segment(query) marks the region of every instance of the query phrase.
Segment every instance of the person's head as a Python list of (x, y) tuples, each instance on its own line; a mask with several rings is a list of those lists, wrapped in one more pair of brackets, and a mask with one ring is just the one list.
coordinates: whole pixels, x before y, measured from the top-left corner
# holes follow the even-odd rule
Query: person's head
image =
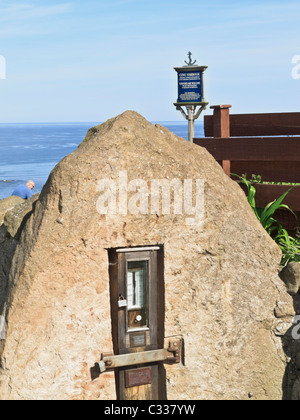
[(26, 184), (29, 189), (32, 190), (34, 189), (35, 185), (34, 181), (31, 180), (26, 183)]

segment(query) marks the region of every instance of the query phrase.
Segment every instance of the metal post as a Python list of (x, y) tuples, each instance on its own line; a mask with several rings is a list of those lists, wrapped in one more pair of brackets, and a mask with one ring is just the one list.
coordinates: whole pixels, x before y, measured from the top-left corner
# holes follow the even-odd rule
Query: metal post
[(193, 142), (193, 140), (195, 136), (195, 122), (194, 124), (195, 119), (194, 115), (195, 107), (193, 106), (189, 106), (187, 107), (188, 115), (188, 126), (189, 132), (188, 139), (189, 137), (189, 142)]
[(176, 109), (181, 112), (183, 116), (188, 122), (189, 135), (188, 136), (189, 142), (193, 143), (193, 142), (195, 135), (195, 120), (197, 120), (200, 116), (203, 110), (206, 110), (206, 105), (208, 104), (203, 104), (200, 108), (196, 114), (195, 113), (197, 107), (189, 105), (190, 106), (186, 106), (187, 112), (187, 114), (182, 107), (177, 104), (177, 105)]

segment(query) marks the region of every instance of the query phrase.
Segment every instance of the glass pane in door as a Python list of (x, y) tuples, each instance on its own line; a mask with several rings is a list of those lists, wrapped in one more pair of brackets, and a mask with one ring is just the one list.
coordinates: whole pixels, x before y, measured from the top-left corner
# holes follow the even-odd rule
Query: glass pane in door
[(128, 329), (137, 329), (141, 328), (148, 327), (148, 276), (149, 278), (148, 269), (148, 261), (138, 261), (134, 262), (128, 262), (127, 271), (127, 280), (128, 322)]

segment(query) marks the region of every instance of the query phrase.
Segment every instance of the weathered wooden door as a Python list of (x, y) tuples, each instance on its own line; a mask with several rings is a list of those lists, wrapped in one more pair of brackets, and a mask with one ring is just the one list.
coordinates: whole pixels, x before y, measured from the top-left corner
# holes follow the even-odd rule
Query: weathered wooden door
[[(115, 355), (123, 355), (154, 350), (162, 349), (164, 344), (164, 334), (163, 330), (164, 316), (163, 260), (163, 251), (158, 247), (131, 249), (118, 249), (110, 252), (111, 303), (112, 309), (114, 351)], [(164, 369), (161, 362), (154, 362), (124, 367), (116, 369), (116, 381), (118, 400), (153, 400), (164, 399)]]

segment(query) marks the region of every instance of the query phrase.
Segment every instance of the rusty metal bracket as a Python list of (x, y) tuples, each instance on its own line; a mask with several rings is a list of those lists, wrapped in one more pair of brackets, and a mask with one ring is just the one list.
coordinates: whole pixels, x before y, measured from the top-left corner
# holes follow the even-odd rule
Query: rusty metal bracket
[(174, 364), (178, 364), (181, 362), (182, 358), (182, 351), (183, 341), (180, 339), (176, 339), (178, 340), (174, 340), (170, 341), (169, 346), (168, 350), (167, 348), (168, 353), (170, 353), (174, 355), (172, 356), (169, 355), (166, 360), (168, 362), (171, 364), (174, 363)]
[(177, 364), (181, 363), (182, 357), (182, 352), (183, 340), (179, 339), (171, 340), (167, 349), (160, 349), (151, 351), (132, 353), (120, 355), (114, 355), (111, 353), (102, 353), (101, 360), (98, 364), (100, 369), (100, 373), (104, 373), (106, 370), (111, 369), (130, 366), (159, 362), (164, 362), (170, 364)]

